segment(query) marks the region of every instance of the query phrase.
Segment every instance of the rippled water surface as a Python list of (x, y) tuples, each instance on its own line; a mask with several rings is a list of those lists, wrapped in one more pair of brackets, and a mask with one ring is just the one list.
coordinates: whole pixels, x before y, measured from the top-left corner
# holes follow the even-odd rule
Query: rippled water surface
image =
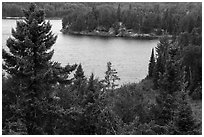
[[(106, 62), (111, 61), (114, 67), (117, 71), (120, 78), (121, 78), (120, 83), (121, 84), (132, 82), (137, 82), (143, 79), (147, 75), (149, 59), (151, 54), (151, 49), (157, 45), (158, 40), (137, 40), (121, 38), (105, 38), (86, 36), (75, 36), (65, 35), (60, 32), (62, 26), (61, 20), (51, 20), (52, 27), (52, 31), (58, 36), (56, 43), (53, 47), (55, 51), (54, 55), (52, 59), (59, 62), (63, 65), (77, 63), (81, 63), (84, 70), (86, 76), (89, 76), (92, 72), (101, 79), (104, 77), (106, 69)], [(3, 34), (2, 39), (3, 48), (6, 48), (6, 41), (11, 34), (11, 27), (15, 28), (16, 24), (16, 20), (10, 20), (2, 19), (2, 30)]]

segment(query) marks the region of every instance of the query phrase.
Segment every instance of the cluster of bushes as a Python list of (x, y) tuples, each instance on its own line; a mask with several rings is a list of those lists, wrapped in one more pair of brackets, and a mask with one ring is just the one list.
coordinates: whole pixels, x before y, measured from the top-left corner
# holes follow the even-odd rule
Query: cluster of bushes
[[(44, 20), (45, 15), (42, 10), (38, 10), (33, 3), (28, 9), (24, 11), (25, 19), (17, 23), (16, 30), (12, 29), (12, 37), (7, 40), (7, 45), (9, 52), (3, 49), (3, 69), (7, 72), (2, 77), (2, 83), (3, 87), (2, 92), (2, 130), (3, 134), (27, 134), (32, 135), (45, 134), (52, 135), (56, 134), (60, 135), (73, 134), (84, 135), (107, 134), (111, 135), (132, 134), (201, 134), (198, 130), (201, 124), (194, 120), (191, 108), (186, 100), (186, 85), (184, 73), (177, 73), (177, 64), (175, 51), (179, 51), (168, 47), (168, 53), (163, 55), (168, 56), (163, 74), (159, 71), (152, 70), (154, 84), (151, 79), (147, 79), (138, 84), (131, 84), (116, 88), (119, 78), (116, 70), (112, 68), (112, 64), (108, 61), (104, 79), (102, 80), (97, 79), (93, 74), (88, 78), (85, 77), (81, 64), (77, 65), (67, 65), (63, 67), (57, 62), (50, 61), (55, 51), (50, 50), (57, 38), (52, 33), (50, 24)], [(164, 37), (158, 45), (157, 50), (158, 56), (153, 66), (159, 66), (160, 55), (162, 47), (169, 46), (169, 41)], [(152, 89), (157, 85), (157, 90)], [(156, 69), (162, 67), (152, 67)], [(73, 78), (70, 74), (74, 74)], [(167, 63), (170, 66), (166, 67)]]

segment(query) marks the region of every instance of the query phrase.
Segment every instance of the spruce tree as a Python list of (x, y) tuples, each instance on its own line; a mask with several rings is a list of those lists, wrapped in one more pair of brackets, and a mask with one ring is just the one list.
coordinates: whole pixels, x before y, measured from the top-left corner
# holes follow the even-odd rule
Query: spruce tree
[(148, 72), (148, 76), (149, 78), (153, 77), (153, 76), (155, 65), (154, 51), (154, 49), (152, 49), (152, 51), (150, 59), (149, 67)]
[(75, 80), (74, 81), (74, 87), (77, 91), (79, 93), (77, 93), (80, 98), (82, 99), (83, 96), (85, 92), (84, 93), (85, 88), (84, 90), (85, 86), (86, 83), (85, 82), (86, 78), (85, 78), (83, 69), (81, 64), (79, 64), (76, 71), (74, 75)]
[(43, 83), (45, 83), (46, 79), (44, 79), (45, 74), (47, 73), (51, 65), (50, 60), (53, 56), (54, 50), (50, 50), (52, 46), (55, 42), (57, 37), (52, 34), (51, 30), (51, 26), (49, 22), (45, 22), (44, 17), (44, 12), (41, 10), (37, 10), (35, 5), (32, 3), (28, 11), (24, 11), (25, 17), (24, 21), (18, 21), (16, 29), (12, 29), (12, 34), (13, 38), (9, 38), (7, 41), (7, 47), (9, 48), (9, 52), (3, 49), (3, 58), (5, 62), (3, 65), (3, 67), (8, 73), (14, 77), (17, 77), (23, 79), (22, 88), (24, 89), (28, 88), (32, 90), (30, 90), (30, 94), (34, 97), (39, 97), (42, 93), (41, 89), (44, 88)]
[(166, 61), (167, 61), (169, 56), (168, 54), (169, 44), (170, 46), (169, 40), (167, 36), (165, 36), (161, 38), (156, 48), (156, 57), (155, 70), (153, 74), (153, 80), (155, 88), (158, 88), (159, 85), (158, 82), (160, 78), (164, 73), (166, 68), (166, 63), (167, 65)]
[(158, 69), (157, 71), (158, 71), (162, 74), (164, 73), (165, 69), (166, 62), (168, 59), (168, 50), (170, 45), (169, 38), (166, 36), (165, 36), (161, 38), (156, 48), (157, 58), (156, 62), (157, 61), (156, 65)]
[(171, 55), (175, 53), (171, 53), (170, 56), (171, 56), (169, 60), (167, 60), (166, 68), (164, 73), (161, 78), (160, 76), (159, 84), (160, 88), (166, 91), (167, 92), (169, 93), (167, 94), (172, 94), (180, 90), (180, 86), (178, 85), (180, 85), (179, 80), (180, 79), (179, 74), (179, 68), (177, 63), (174, 58), (175, 55)]
[[(17, 100), (18, 108), (17, 107), (19, 117), (22, 118), (26, 125), (27, 133), (30, 134), (44, 134), (43, 127), (46, 127), (45, 123), (46, 117), (43, 116), (47, 115), (48, 117), (46, 110), (48, 110), (48, 100), (52, 91), (52, 87), (58, 82), (66, 83), (68, 81), (68, 77), (69, 73), (75, 69), (75, 66), (70, 66), (68, 65), (62, 68), (59, 63), (55, 63), (50, 60), (55, 52), (51, 48), (55, 42), (57, 37), (52, 32), (50, 23), (45, 21), (45, 16), (44, 11), (37, 8), (35, 4), (31, 4), (28, 10), (24, 10), (25, 19), (21, 21), (17, 21), (17, 25), (16, 29), (12, 29), (12, 36), (7, 41), (7, 46), (10, 51), (3, 50), (2, 56), (4, 61), (3, 64), (3, 68), (17, 83), (15, 92)], [(49, 134), (53, 133), (52, 129), (51, 132)]]

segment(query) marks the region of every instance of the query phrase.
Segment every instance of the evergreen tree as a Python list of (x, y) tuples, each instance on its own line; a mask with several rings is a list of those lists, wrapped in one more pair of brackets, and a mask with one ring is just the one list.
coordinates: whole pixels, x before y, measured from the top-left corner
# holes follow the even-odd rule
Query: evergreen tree
[(183, 49), (185, 47), (189, 46), (190, 42), (190, 34), (187, 32), (183, 32), (185, 33), (180, 33), (178, 37), (178, 43), (181, 49)]
[(129, 4), (129, 10), (132, 10), (132, 6), (133, 5)]
[(158, 124), (163, 126), (167, 124), (174, 119), (175, 111), (176, 107), (176, 103), (174, 97), (166, 92), (165, 91), (161, 91), (159, 95), (156, 99), (157, 103), (157, 111), (154, 112), (157, 112), (153, 115), (155, 115), (155, 119), (157, 123)]
[(178, 69), (180, 69), (176, 66), (176, 62), (172, 59), (171, 59), (167, 61), (166, 69), (162, 77), (160, 77), (159, 84), (160, 88), (166, 91), (170, 94), (174, 94), (173, 93), (180, 90), (179, 85), (180, 84), (178, 80), (179, 80), (179, 73)]
[(170, 44), (168, 36), (164, 35), (166, 36), (164, 36), (160, 39), (158, 44), (156, 48), (157, 57), (157, 61), (158, 69), (159, 69), (158, 71), (162, 74), (164, 73), (165, 69), (166, 62), (168, 59), (168, 51)]
[(87, 28), (89, 31), (93, 31), (97, 26), (97, 20), (96, 20), (93, 12), (94, 11), (90, 12), (87, 14), (87, 18), (86, 25), (87, 23)]
[(121, 8), (119, 3), (117, 11), (117, 18), (120, 23), (121, 20)]
[(82, 31), (86, 29), (85, 20), (86, 22), (85, 17), (86, 16), (82, 13), (77, 13), (75, 14), (76, 18), (75, 22), (72, 23), (71, 28), (73, 31)]
[(198, 27), (202, 27), (202, 20), (200, 16), (201, 15), (198, 15), (196, 20), (195, 27), (200, 28)]
[(74, 75), (75, 79), (81, 79), (79, 78), (84, 79), (85, 78), (83, 69), (81, 64), (79, 64), (76, 71)]
[(153, 77), (153, 74), (155, 66), (155, 62), (154, 53), (154, 49), (152, 49), (152, 51), (149, 64), (148, 75), (149, 78)]
[(200, 33), (199, 35), (199, 29), (195, 28), (194, 28), (191, 33), (191, 37), (190, 42), (192, 45), (196, 45), (201, 46), (202, 44), (202, 37)]
[(85, 78), (83, 69), (81, 64), (79, 64), (76, 71), (74, 75), (75, 80), (74, 81), (74, 87), (77, 91), (79, 93), (77, 93), (80, 98), (81, 100), (82, 98), (85, 93), (84, 94), (85, 90), (84, 92), (85, 84), (85, 82), (86, 78)]
[(108, 62), (107, 65), (107, 71), (105, 73), (105, 79), (103, 81), (104, 85), (105, 83), (105, 88), (108, 90), (112, 90), (117, 86), (119, 85), (115, 83), (115, 82), (121, 79), (117, 76), (117, 71), (114, 69), (112, 69), (112, 65), (111, 62)]
[(144, 33), (150, 33), (151, 32), (153, 28), (152, 25), (153, 19), (150, 18), (150, 15), (146, 15), (143, 22), (142, 21), (141, 31)]
[(166, 60), (167, 61), (169, 56), (168, 54), (168, 50), (170, 45), (169, 38), (167, 36), (163, 36), (160, 40), (156, 48), (156, 59), (155, 70), (153, 74), (153, 79), (155, 88), (158, 88), (158, 81), (163, 74), (164, 74), (167, 62), (166, 64)]
[(92, 103), (94, 103), (95, 99), (94, 98), (96, 93), (94, 92), (96, 92), (94, 80), (94, 74), (92, 73), (88, 81), (87, 93), (86, 94), (87, 98), (86, 101)]
[(39, 134), (35, 126), (39, 126), (39, 121), (37, 117), (36, 110), (37, 109), (36, 102), (44, 97), (45, 91), (43, 90), (51, 88), (46, 84), (48, 79), (45, 79), (45, 75), (48, 71), (50, 67), (50, 60), (54, 52), (54, 50), (48, 51), (55, 42), (57, 37), (53, 35), (51, 31), (50, 32), (51, 27), (50, 22), (46, 23), (44, 20), (44, 12), (41, 10), (37, 10), (35, 5), (33, 3), (28, 11), (24, 11), (26, 19), (22, 21), (17, 22), (16, 30), (12, 29), (12, 34), (14, 38), (9, 38), (7, 41), (7, 47), (9, 48), (10, 52), (3, 50), (3, 58), (6, 64), (3, 64), (3, 68), (11, 75), (15, 78), (19, 78), (21, 93), (26, 99), (22, 103), (27, 107), (24, 107), (25, 111), (26, 124), (28, 132), (28, 134)]
[(88, 81), (88, 85), (87, 89), (91, 91), (94, 91), (95, 90), (94, 85), (94, 74), (92, 73)]
[(186, 66), (188, 82), (189, 85), (188, 85), (191, 92), (190, 91), (190, 95), (199, 84), (200, 82), (201, 84), (202, 78), (202, 50), (200, 46), (194, 46), (190, 45), (190, 46), (185, 47), (182, 52), (182, 62), (184, 66)]
[[(51, 62), (51, 59), (54, 53), (54, 50), (50, 50), (55, 42), (57, 37), (52, 34), (51, 27), (50, 23), (45, 21), (45, 15), (43, 10), (38, 10), (35, 4), (31, 4), (28, 10), (24, 10), (25, 19), (22, 21), (18, 21), (16, 29), (12, 29), (12, 37), (7, 40), (7, 45), (9, 52), (3, 49), (3, 67), (6, 71), (16, 82), (16, 90), (12, 91), (16, 94), (17, 105), (15, 106), (16, 112), (26, 125), (26, 129), (28, 134), (43, 134), (48, 132), (42, 128), (46, 128), (48, 126), (46, 122), (47, 118), (52, 118), (52, 116), (48, 115), (49, 106), (48, 102), (51, 95), (53, 91), (53, 85), (57, 84), (57, 82), (61, 83), (66, 83), (69, 73), (75, 69), (75, 68), (69, 65), (63, 68), (57, 63)], [(50, 123), (51, 132), (50, 130), (48, 134), (53, 134), (53, 130), (52, 123)], [(44, 118), (46, 114), (48, 117)]]
[(187, 30), (190, 34), (195, 26), (195, 22), (192, 16), (190, 16), (188, 20), (188, 28)]
[(173, 24), (174, 26), (173, 22), (173, 18), (174, 18), (172, 14), (172, 9), (169, 8), (165, 10), (167, 11), (164, 12), (163, 18), (163, 21), (162, 28), (168, 32), (170, 34), (172, 34), (173, 30)]
[(198, 130), (197, 129), (199, 126), (196, 122), (193, 116), (193, 113), (191, 107), (188, 103), (186, 99), (186, 93), (182, 92), (180, 98), (179, 97), (180, 103), (179, 101), (178, 111), (176, 115), (175, 123), (176, 129), (177, 127), (177, 132), (182, 135), (188, 134), (190, 135), (195, 134), (199, 134)]

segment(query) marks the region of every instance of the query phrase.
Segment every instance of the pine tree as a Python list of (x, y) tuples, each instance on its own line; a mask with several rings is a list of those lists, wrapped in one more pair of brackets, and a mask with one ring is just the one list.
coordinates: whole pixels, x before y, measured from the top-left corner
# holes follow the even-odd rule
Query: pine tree
[(104, 84), (106, 89), (109, 90), (114, 90), (116, 86), (117, 88), (118, 84), (114, 83), (119, 80), (120, 80), (120, 79), (117, 74), (117, 71), (114, 69), (112, 69), (112, 65), (111, 62), (108, 62), (107, 65), (107, 71), (105, 73), (105, 79), (103, 81)]
[(148, 76), (149, 78), (153, 77), (153, 74), (155, 66), (155, 62), (154, 53), (154, 49), (152, 49), (152, 51), (150, 59), (149, 67), (148, 72)]
[[(45, 15), (43, 10), (39, 10), (35, 5), (36, 4), (31, 4), (28, 10), (24, 10), (25, 19), (22, 21), (17, 21), (17, 25), (16, 29), (12, 29), (12, 36), (7, 41), (7, 46), (10, 51), (3, 50), (2, 56), (4, 60), (3, 64), (3, 68), (14, 80), (17, 79), (16, 83), (16, 90), (14, 91), (16, 95), (18, 107), (16, 108), (19, 116), (22, 118), (26, 125), (27, 133), (30, 134), (44, 134), (43, 127), (45, 127), (45, 120), (44, 116), (47, 115), (46, 109), (47, 110), (49, 95), (52, 94), (52, 86), (58, 82), (67, 83), (69, 73), (75, 69), (75, 66), (70, 66), (68, 65), (63, 68), (57, 63), (52, 62), (51, 59), (55, 51), (50, 49), (56, 41), (57, 37), (52, 34), (51, 27), (50, 23), (45, 21)], [(51, 132), (49, 134), (53, 133), (52, 129)]]

